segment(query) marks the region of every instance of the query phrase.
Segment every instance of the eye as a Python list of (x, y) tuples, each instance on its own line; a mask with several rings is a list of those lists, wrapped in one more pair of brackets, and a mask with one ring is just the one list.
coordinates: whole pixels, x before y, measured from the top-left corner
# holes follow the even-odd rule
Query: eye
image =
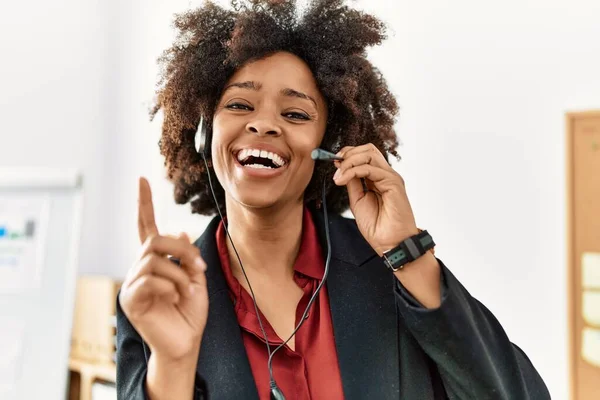
[(296, 112), (289, 112), (282, 114), (284, 117), (297, 120), (310, 120), (310, 118), (307, 114)]
[(241, 103), (231, 103), (227, 105), (224, 107), (233, 110), (247, 110), (252, 111), (252, 108), (249, 106), (245, 104)]

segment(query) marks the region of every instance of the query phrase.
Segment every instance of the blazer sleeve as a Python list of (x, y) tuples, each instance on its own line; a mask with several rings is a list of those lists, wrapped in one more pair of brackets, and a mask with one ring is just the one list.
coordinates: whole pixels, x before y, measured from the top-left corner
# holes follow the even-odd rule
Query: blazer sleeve
[(517, 346), (511, 343), (499, 322), (489, 310), (469, 293), (438, 258), (441, 269), (442, 278), (442, 301), (440, 307), (433, 309), (426, 309), (417, 302), (396, 278), (396, 301), (400, 316), (423, 350), (435, 363), (441, 376), (446, 391), (450, 399), (504, 399), (517, 400), (524, 399), (541, 400), (550, 399), (550, 395), (544, 382), (524, 352)]
[[(117, 327), (116, 354), (117, 378), (116, 376), (117, 395), (118, 399), (135, 400), (150, 400), (146, 393), (145, 384), (147, 369), (147, 362), (150, 356), (149, 348), (144, 344), (142, 339), (125, 315), (121, 307), (117, 295), (116, 306)], [(208, 400), (207, 385), (200, 375), (196, 372), (194, 391), (194, 400)]]

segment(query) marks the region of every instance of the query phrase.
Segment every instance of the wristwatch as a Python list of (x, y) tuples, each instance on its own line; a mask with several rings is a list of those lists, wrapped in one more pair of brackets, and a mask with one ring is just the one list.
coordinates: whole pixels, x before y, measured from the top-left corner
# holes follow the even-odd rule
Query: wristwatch
[(414, 261), (425, 254), (428, 250), (433, 254), (435, 254), (434, 248), (436, 244), (430, 234), (425, 230), (419, 229), (419, 234), (412, 236), (402, 242), (396, 247), (383, 253), (382, 259), (388, 268), (395, 272), (403, 268), (408, 263)]

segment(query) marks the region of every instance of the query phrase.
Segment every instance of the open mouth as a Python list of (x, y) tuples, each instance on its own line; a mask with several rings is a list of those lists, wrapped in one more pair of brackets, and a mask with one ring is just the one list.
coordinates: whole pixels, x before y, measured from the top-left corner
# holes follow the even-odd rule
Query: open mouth
[(250, 168), (263, 169), (277, 169), (283, 167), (287, 161), (277, 154), (263, 150), (253, 149), (242, 149), (237, 154), (237, 160), (242, 166)]

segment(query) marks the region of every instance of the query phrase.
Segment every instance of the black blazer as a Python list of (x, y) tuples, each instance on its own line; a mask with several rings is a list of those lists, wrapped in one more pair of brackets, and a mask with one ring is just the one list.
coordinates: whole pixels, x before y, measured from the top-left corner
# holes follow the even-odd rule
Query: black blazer
[[(439, 259), (442, 269), (443, 297), (441, 306), (433, 311), (422, 308), (399, 283), (364, 239), (353, 220), (330, 215), (330, 230), (332, 253), (327, 284), (336, 345), (345, 399), (405, 399), (414, 400), (471, 399), (531, 399), (538, 400), (551, 399), (546, 386), (524, 352), (511, 343), (500, 324), (488, 309), (472, 297)], [(259, 399), (228, 288), (220, 264), (215, 236), (220, 219), (214, 218), (200, 238), (195, 242), (208, 266), (207, 279), (209, 298), (209, 313), (198, 362), (196, 384), (196, 399)], [(117, 300), (117, 389), (119, 399), (145, 399), (146, 362), (151, 354), (122, 311)], [(322, 211), (312, 211), (323, 252), (327, 252)]]

